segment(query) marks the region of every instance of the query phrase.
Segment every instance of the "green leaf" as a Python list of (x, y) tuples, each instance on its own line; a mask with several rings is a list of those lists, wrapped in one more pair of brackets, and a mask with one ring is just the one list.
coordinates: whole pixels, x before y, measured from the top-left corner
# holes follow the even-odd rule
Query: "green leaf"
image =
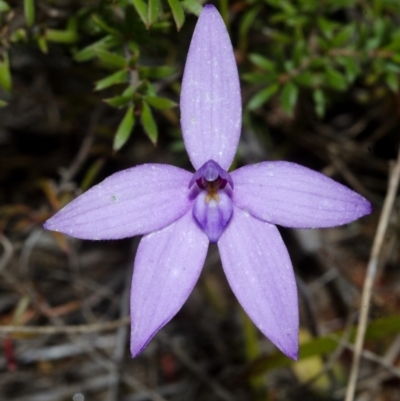
[(1, 99), (0, 100), (0, 108), (5, 107), (9, 104), (5, 101)]
[(149, 26), (151, 25), (158, 20), (159, 15), (160, 11), (160, 0), (149, 0), (148, 9), (148, 22)]
[(123, 70), (118, 71), (100, 80), (95, 83), (95, 91), (103, 90), (104, 89), (117, 84), (126, 83), (128, 80), (129, 75), (127, 70), (123, 69)]
[[(329, 353), (335, 351), (340, 344), (340, 340), (343, 335), (343, 330), (338, 332), (321, 337), (316, 338), (304, 344), (300, 345), (299, 360), (305, 359), (309, 357)], [(369, 341), (374, 340), (381, 339), (390, 335), (396, 335), (400, 330), (400, 315), (393, 315), (381, 319), (377, 319), (370, 324), (367, 329), (365, 338)], [(275, 353), (261, 358), (254, 362), (250, 369), (245, 373), (246, 377), (265, 373), (266, 371), (280, 367), (289, 366), (295, 362), (279, 352)], [(356, 332), (354, 327), (350, 336), (350, 343), (354, 343)]]
[(187, 11), (197, 16), (199, 16), (201, 13), (202, 9), (202, 5), (196, 0), (183, 0), (181, 4)]
[(313, 93), (313, 97), (315, 109), (316, 114), (320, 117), (322, 118), (325, 114), (326, 106), (326, 101), (324, 93), (321, 89), (316, 89)]
[(10, 69), (8, 54), (4, 52), (3, 61), (0, 61), (0, 86), (2, 86), (7, 92), (11, 91), (12, 85), (12, 79)]
[(119, 126), (116, 134), (114, 138), (113, 147), (114, 150), (117, 151), (122, 148), (122, 146), (126, 143), (130, 136), (135, 123), (134, 110), (132, 105), (127, 110), (127, 111)]
[(79, 38), (78, 39), (78, 35), (76, 31), (68, 30), (63, 30), (47, 29), (45, 33), (46, 40), (51, 42), (62, 43), (68, 44), (77, 42)]
[(276, 83), (272, 85), (265, 88), (254, 95), (249, 101), (246, 107), (250, 110), (255, 110), (266, 102), (275, 94), (276, 94), (279, 89), (279, 85), (280, 84)]
[(260, 8), (261, 10), (262, 4), (249, 8), (249, 9), (244, 15), (241, 20), (239, 28), (239, 43), (238, 47), (241, 52), (245, 53), (248, 45), (248, 37), (249, 37), (248, 33), (250, 29), (253, 25), (255, 20), (259, 14)]
[(250, 54), (249, 57), (250, 61), (256, 65), (257, 66), (265, 70), (275, 72), (276, 70), (276, 66), (274, 62), (258, 54)]
[(246, 73), (242, 75), (242, 79), (247, 82), (254, 84), (267, 84), (271, 82), (272, 78), (276, 78), (276, 74), (255, 73)]
[(167, 98), (152, 96), (145, 96), (145, 99), (148, 104), (153, 107), (159, 110), (172, 108), (177, 106), (177, 103)]
[(132, 86), (130, 85), (123, 91), (122, 95), (117, 96), (112, 98), (104, 99), (102, 100), (106, 103), (113, 107), (119, 108), (122, 107), (127, 106), (133, 99), (133, 95), (136, 89)]
[(35, 18), (35, 5), (34, 0), (24, 0), (24, 9), (25, 19), (28, 26), (29, 27), (30, 27), (34, 24)]
[(123, 96), (117, 96), (112, 98), (104, 99), (103, 100), (104, 102), (112, 107), (118, 108), (127, 106), (132, 100), (132, 96), (127, 96), (121, 95)]
[(386, 75), (385, 79), (386, 83), (391, 90), (395, 93), (398, 93), (399, 91), (399, 83), (398, 74), (394, 73), (393, 71), (389, 71)]
[(316, 78), (316, 74), (310, 71), (304, 71), (302, 72), (296, 76), (294, 78), (295, 83), (306, 87), (311, 87), (315, 84)]
[(340, 30), (333, 38), (331, 42), (331, 45), (335, 47), (339, 47), (343, 46), (351, 40), (352, 38), (356, 33), (356, 28), (355, 24), (349, 24)]
[(96, 14), (92, 16), (93, 21), (100, 29), (109, 34), (117, 37), (121, 35), (120, 34), (118, 30), (110, 26), (97, 15)]
[(326, 38), (331, 39), (336, 28), (341, 25), (336, 22), (331, 21), (322, 17), (321, 17), (317, 19), (317, 24), (319, 28), (322, 33)]
[(159, 79), (168, 77), (172, 75), (175, 71), (176, 70), (172, 67), (166, 66), (157, 67), (153, 67), (139, 66), (139, 71), (141, 79), (142, 78), (148, 78)]
[(400, 74), (400, 65), (395, 63), (389, 62), (388, 61), (385, 65), (385, 70), (387, 71), (389, 71)]
[(183, 8), (179, 0), (168, 0), (169, 5), (171, 9), (178, 31), (179, 31), (181, 27), (182, 27), (185, 20), (185, 16)]
[(295, 42), (295, 46), (294, 46), (292, 58), (296, 67), (300, 67), (303, 61), (306, 57), (308, 57), (307, 51), (308, 49), (308, 45), (306, 45), (305, 41), (301, 39), (297, 39)]
[(368, 51), (374, 50), (378, 48), (380, 44), (380, 39), (377, 37), (372, 37), (368, 39), (365, 44), (365, 50)]
[(131, 0), (132, 5), (134, 6), (138, 14), (145, 25), (148, 26), (148, 22), (147, 18), (148, 14), (148, 8), (146, 3), (142, 0)]
[[(0, 0), (0, 12), (5, 12), (10, 10), (10, 6), (5, 2), (6, 1)], [(1, 105), (0, 107), (2, 107)]]
[(151, 110), (149, 106), (146, 102), (143, 102), (143, 107), (141, 115), (141, 122), (146, 133), (150, 139), (153, 143), (154, 144), (156, 144), (158, 137), (158, 129), (153, 116)]
[(287, 73), (291, 73), (296, 67), (294, 62), (295, 61), (291, 59), (284, 61), (284, 69)]
[(44, 36), (40, 36), (37, 38), (37, 42), (40, 50), (45, 54), (49, 53), (48, 52), (48, 47), (46, 39)]
[(114, 53), (101, 49), (95, 49), (95, 52), (101, 61), (110, 66), (121, 69), (125, 67), (126, 67), (126, 59), (123, 57)]
[(131, 97), (131, 99), (134, 93), (137, 88), (131, 85), (130, 85), (123, 91), (122, 96), (127, 97)]
[(352, 83), (357, 77), (361, 72), (361, 69), (359, 65), (353, 57), (341, 57), (337, 59), (338, 63), (344, 66), (345, 70), (346, 77), (348, 81), (348, 82)]
[(379, 39), (379, 44), (381, 43), (385, 33), (386, 28), (385, 25), (385, 21), (382, 19), (375, 19), (373, 25), (373, 33), (376, 38)]
[(295, 106), (298, 98), (299, 91), (298, 86), (296, 86), (293, 82), (289, 81), (283, 85), (282, 91), (281, 93), (280, 102), (283, 110), (290, 115), (292, 115)]
[(117, 39), (110, 35), (108, 35), (84, 48), (79, 51), (74, 55), (74, 59), (79, 62), (87, 61), (97, 56), (96, 50), (97, 51), (100, 49), (106, 50), (117, 45), (119, 42)]
[(327, 68), (326, 71), (326, 77), (328, 86), (338, 91), (344, 91), (347, 89), (348, 85), (345, 76), (338, 71), (332, 68)]

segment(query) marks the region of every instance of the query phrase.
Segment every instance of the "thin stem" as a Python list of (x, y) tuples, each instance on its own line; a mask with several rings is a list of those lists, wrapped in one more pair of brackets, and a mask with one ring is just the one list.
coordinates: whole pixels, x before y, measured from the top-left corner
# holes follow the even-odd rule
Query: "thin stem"
[(380, 252), (382, 247), (386, 231), (388, 227), (390, 215), (393, 207), (400, 179), (400, 148), (399, 150), (396, 163), (390, 176), (387, 194), (384, 203), (373, 245), (362, 292), (361, 311), (358, 327), (356, 341), (354, 351), (354, 355), (345, 401), (353, 401), (359, 372), (359, 367), (365, 335), (370, 305), (372, 289), (377, 270)]

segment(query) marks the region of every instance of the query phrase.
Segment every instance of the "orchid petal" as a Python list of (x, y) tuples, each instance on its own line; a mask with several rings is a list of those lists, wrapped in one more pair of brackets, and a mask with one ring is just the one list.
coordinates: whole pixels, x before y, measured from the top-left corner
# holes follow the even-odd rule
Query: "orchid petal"
[(233, 211), (233, 207), (231, 199), (224, 191), (218, 191), (218, 193), (214, 195), (218, 199), (215, 199), (205, 191), (201, 191), (196, 198), (193, 205), (193, 215), (199, 225), (209, 238), (210, 242), (215, 243), (218, 241), (225, 228), (228, 224), (232, 216)]
[(61, 232), (77, 238), (86, 239), (118, 239), (146, 233), (162, 228), (172, 223), (187, 212), (191, 205), (188, 187), (192, 174), (182, 169), (168, 165), (154, 164), (146, 164), (140, 166), (124, 170), (112, 175), (77, 198), (62, 209), (44, 224), (45, 229)]
[(231, 42), (224, 23), (216, 8), (211, 5), (205, 5), (195, 28), (187, 58), (182, 84), (181, 99), (181, 124), (185, 145), (191, 161), (197, 171), (204, 163), (211, 159), (215, 161), (225, 170), (229, 168), (235, 155), (240, 134), (241, 126), (241, 99), (238, 73)]
[(299, 323), (297, 290), (291, 262), (286, 248), (276, 227), (255, 218), (234, 206), (234, 213), (231, 221), (219, 240), (218, 245), (224, 270), (230, 285), (239, 302), (254, 323), (266, 337), (270, 339), (280, 350), (292, 359), (298, 359), (298, 333)]
[(131, 291), (131, 352), (133, 357), (140, 353), (151, 339), (180, 309), (188, 297), (197, 281), (204, 263), (208, 247), (208, 241), (207, 237), (196, 224), (193, 219), (191, 210), (173, 224), (161, 230), (144, 236), (140, 243), (135, 260)]
[(246, 166), (231, 173), (235, 188), (233, 192), (233, 202), (242, 209), (247, 211), (256, 217), (267, 222), (288, 227), (301, 228), (308, 228), (329, 227), (341, 225), (351, 222), (371, 212), (371, 204), (365, 198), (341, 184), (322, 174), (290, 162), (278, 161), (280, 162), (267, 162)]

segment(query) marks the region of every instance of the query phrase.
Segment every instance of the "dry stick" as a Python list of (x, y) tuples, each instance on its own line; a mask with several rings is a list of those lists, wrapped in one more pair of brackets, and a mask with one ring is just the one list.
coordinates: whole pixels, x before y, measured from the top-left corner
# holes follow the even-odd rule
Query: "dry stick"
[(10, 260), (13, 254), (14, 248), (12, 244), (8, 238), (1, 233), (0, 234), (0, 243), (2, 244), (3, 248), (3, 253), (0, 258), (0, 274), (6, 266)]
[(390, 176), (388, 190), (384, 203), (373, 244), (362, 293), (361, 312), (358, 327), (353, 360), (345, 401), (353, 401), (355, 392), (359, 369), (360, 360), (363, 346), (369, 311), (372, 289), (377, 270), (379, 257), (382, 246), (389, 221), (400, 179), (400, 147), (399, 149), (397, 160)]
[(113, 321), (101, 323), (79, 325), (53, 326), (24, 326), (0, 325), (0, 334), (18, 334), (39, 335), (48, 334), (46, 335), (65, 334), (77, 334), (99, 332), (108, 331), (130, 324), (130, 317), (127, 316)]
[(88, 129), (85, 137), (77, 154), (69, 167), (62, 173), (61, 182), (61, 186), (71, 181), (74, 177), (77, 174), (87, 158), (92, 147), (93, 142), (95, 137), (95, 133), (99, 120), (104, 109), (104, 105), (102, 103), (93, 113), (90, 120)]

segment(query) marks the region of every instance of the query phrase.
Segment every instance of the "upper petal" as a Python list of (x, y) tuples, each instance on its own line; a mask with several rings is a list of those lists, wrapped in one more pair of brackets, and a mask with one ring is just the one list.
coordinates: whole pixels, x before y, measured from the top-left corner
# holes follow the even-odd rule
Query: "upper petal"
[(279, 161), (246, 166), (231, 173), (235, 188), (233, 192), (233, 200), (236, 205), (252, 214), (258, 218), (271, 223), (289, 227), (304, 228), (331, 227), (348, 223), (370, 213), (372, 209), (370, 202), (360, 195), (341, 184), (320, 173), (294, 163)]
[(141, 241), (135, 259), (131, 291), (131, 351), (133, 357), (141, 352), (154, 335), (177, 313), (190, 294), (198, 278), (204, 263), (208, 247), (208, 241), (207, 237), (194, 222), (191, 211), (173, 224), (159, 231), (144, 236)]
[(109, 177), (99, 184), (93, 187), (67, 205), (45, 223), (44, 227), (49, 230), (58, 231), (74, 237), (85, 239), (118, 239), (146, 233), (162, 228), (170, 224), (183, 215), (190, 207), (188, 184), (191, 178), (192, 174), (182, 169), (168, 165), (154, 164), (146, 164), (118, 172)]
[(289, 255), (277, 228), (273, 225), (260, 221), (247, 213), (235, 207), (233, 217), (218, 243), (223, 267), (230, 285), (239, 302), (260, 331), (266, 336), (284, 353), (293, 359), (297, 359), (298, 353), (298, 333), (299, 323), (297, 290), (293, 271)]
[(181, 110), (181, 124), (185, 145), (191, 161), (197, 171), (208, 159), (214, 159), (225, 171), (229, 168), (234, 158), (241, 130), (241, 102), (240, 87), (237, 68), (231, 43), (224, 22), (215, 7), (207, 4), (203, 9), (194, 31), (187, 59), (183, 77), (180, 106)]

